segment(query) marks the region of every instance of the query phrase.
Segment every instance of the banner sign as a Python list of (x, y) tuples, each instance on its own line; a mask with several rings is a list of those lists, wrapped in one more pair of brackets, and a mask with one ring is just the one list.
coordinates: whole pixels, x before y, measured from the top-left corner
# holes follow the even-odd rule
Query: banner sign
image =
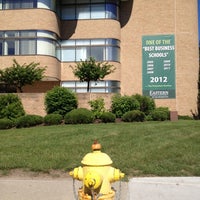
[(142, 70), (143, 68), (142, 77), (142, 85), (143, 95), (151, 97), (155, 99), (162, 99), (175, 98), (176, 94), (175, 87), (176, 89), (175, 76), (175, 46), (174, 35), (155, 35), (151, 36), (142, 36)]

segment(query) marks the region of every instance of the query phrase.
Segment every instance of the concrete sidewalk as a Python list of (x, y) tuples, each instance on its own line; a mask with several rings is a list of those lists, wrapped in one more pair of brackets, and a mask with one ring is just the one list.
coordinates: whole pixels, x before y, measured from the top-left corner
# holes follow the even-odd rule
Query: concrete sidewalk
[[(181, 200), (200, 200), (200, 177), (172, 177), (168, 178), (154, 177), (149, 178), (133, 178), (129, 180), (129, 182), (121, 182), (121, 186), (119, 182), (112, 184), (117, 191), (116, 196), (116, 200)], [(0, 177), (0, 200), (74, 200), (73, 186), (73, 182), (71, 178), (65, 178), (67, 179), (60, 178), (56, 179), (26, 178), (27, 179), (19, 178), (12, 178)], [(76, 192), (81, 185), (81, 182), (75, 180), (75, 184)]]

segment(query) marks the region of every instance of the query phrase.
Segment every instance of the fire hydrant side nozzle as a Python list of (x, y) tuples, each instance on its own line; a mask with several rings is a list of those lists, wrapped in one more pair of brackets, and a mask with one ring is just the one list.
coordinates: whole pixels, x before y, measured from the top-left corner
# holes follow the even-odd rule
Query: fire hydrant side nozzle
[(95, 199), (102, 200), (106, 199), (107, 200), (113, 200), (115, 196), (115, 191), (112, 189), (111, 184), (113, 182), (118, 181), (124, 177), (124, 173), (123, 173), (118, 169), (115, 168), (111, 166), (113, 162), (112, 161), (110, 157), (105, 153), (101, 152), (101, 146), (102, 145), (95, 141), (92, 145), (92, 152), (86, 154), (83, 158), (81, 162), (82, 164), (82, 168), (81, 166), (74, 168), (74, 170), (69, 173), (73, 178), (82, 181), (83, 186), (79, 189), (78, 194), (78, 199), (81, 200)]
[(74, 170), (69, 172), (69, 175), (73, 177), (75, 179), (79, 180), (83, 180), (83, 168), (81, 167), (77, 167), (75, 168), (74, 169)]

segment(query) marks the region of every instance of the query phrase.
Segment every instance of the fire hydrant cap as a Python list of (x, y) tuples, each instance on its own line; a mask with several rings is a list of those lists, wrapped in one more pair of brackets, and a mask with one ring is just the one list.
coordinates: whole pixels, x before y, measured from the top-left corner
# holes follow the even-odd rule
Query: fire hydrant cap
[(98, 166), (111, 165), (113, 163), (110, 157), (105, 153), (103, 153), (100, 151), (101, 147), (100, 145), (100, 148), (96, 149), (93, 148), (93, 152), (91, 153), (86, 154), (83, 158), (81, 162), (84, 165), (94, 166)]

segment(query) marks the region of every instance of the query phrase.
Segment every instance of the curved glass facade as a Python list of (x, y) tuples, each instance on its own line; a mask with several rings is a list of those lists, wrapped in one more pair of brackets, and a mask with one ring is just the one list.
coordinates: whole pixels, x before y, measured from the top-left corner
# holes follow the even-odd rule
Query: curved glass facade
[(80, 40), (65, 40), (61, 41), (61, 56), (60, 60), (63, 62), (77, 62), (77, 61), (89, 59), (91, 57), (95, 58), (95, 60), (100, 61), (114, 61), (119, 62), (120, 60), (120, 44), (119, 40), (113, 39), (82, 39)]
[(0, 0), (0, 9), (20, 9), (37, 8), (44, 8), (54, 10), (56, 9), (56, 0)]
[(56, 12), (61, 19), (62, 20), (70, 20), (91, 19), (114, 19), (118, 20), (119, 18), (118, 5), (118, 1), (98, 0), (68, 0), (70, 1), (64, 0), (57, 1), (55, 0), (0, 0), (0, 9), (6, 10), (9, 9), (21, 9), (40, 8), (49, 9)]
[(42, 31), (29, 30), (25, 31), (0, 31), (0, 56), (15, 55), (45, 55), (57, 57), (60, 61), (65, 62), (75, 62), (93, 57), (98, 61), (113, 61), (120, 62), (120, 44), (119, 40), (113, 39), (101, 39), (67, 40), (63, 40), (59, 41), (56, 34), (48, 31)]
[(28, 30), (26, 31), (0, 31), (0, 56), (13, 55), (43, 55), (56, 56), (56, 52), (57, 40), (56, 34), (46, 31), (42, 31)]

